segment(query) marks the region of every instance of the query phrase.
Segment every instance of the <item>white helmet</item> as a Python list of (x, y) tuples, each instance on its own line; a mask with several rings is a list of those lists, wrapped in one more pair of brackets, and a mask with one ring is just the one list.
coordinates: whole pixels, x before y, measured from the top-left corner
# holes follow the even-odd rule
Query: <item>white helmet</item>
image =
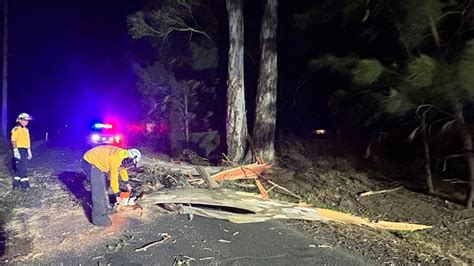
[(29, 121), (33, 120), (33, 117), (31, 116), (27, 113), (22, 113), (20, 114), (19, 114), (16, 120), (16, 122), (20, 122), (22, 120)]
[(137, 149), (128, 149), (128, 154), (130, 159), (131, 158), (133, 159), (133, 163), (136, 165), (141, 159), (141, 154), (139, 150)]

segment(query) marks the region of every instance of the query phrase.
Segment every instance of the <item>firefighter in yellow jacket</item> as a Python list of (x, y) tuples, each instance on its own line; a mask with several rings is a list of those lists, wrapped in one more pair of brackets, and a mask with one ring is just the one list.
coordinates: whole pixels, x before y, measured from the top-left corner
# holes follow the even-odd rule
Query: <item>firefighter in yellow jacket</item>
[(92, 203), (92, 224), (100, 226), (106, 226), (111, 225), (111, 221), (108, 215), (110, 204), (108, 196), (106, 192), (106, 185), (105, 181), (107, 177), (110, 181), (110, 186), (112, 191), (115, 195), (118, 203), (120, 194), (119, 181), (119, 175), (122, 181), (126, 183), (127, 190), (131, 191), (132, 188), (128, 181), (129, 179), (127, 168), (135, 166), (141, 158), (141, 153), (136, 149), (123, 149), (119, 147), (111, 145), (101, 145), (93, 148), (86, 152), (83, 157), (83, 167), (91, 183)]
[(32, 118), (29, 114), (25, 113), (20, 113), (15, 121), (19, 124), (13, 128), (11, 132), (11, 140), (13, 148), (13, 161), (14, 161), (13, 165), (14, 175), (12, 184), (14, 189), (28, 190), (30, 188), (29, 179), (27, 172), (27, 168), (28, 160), (32, 159), (31, 147), (29, 131), (27, 127)]

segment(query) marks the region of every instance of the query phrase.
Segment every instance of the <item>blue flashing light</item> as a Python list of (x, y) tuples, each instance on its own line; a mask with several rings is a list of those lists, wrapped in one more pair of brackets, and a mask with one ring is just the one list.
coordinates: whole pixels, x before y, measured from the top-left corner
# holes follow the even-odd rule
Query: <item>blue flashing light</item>
[(93, 127), (96, 129), (112, 129), (113, 126), (111, 124), (95, 123)]

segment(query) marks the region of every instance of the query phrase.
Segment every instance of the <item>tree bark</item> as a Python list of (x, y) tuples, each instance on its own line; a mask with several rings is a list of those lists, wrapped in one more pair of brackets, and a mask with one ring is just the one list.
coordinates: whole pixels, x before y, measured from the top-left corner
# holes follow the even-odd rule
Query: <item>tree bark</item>
[(253, 142), (256, 154), (259, 158), (265, 161), (273, 161), (275, 153), (274, 147), (276, 120), (277, 79), (278, 78), (277, 55), (277, 43), (278, 5), (278, 0), (266, 0), (265, 4), (261, 30), (260, 35), (261, 50), (259, 79), (256, 100), (255, 124), (253, 134)]
[(430, 149), (426, 133), (424, 133), (423, 136), (424, 157), (425, 163), (424, 161), (425, 166), (426, 182), (428, 188), (428, 192), (431, 194), (435, 193), (433, 181), (432, 177), (431, 166)]
[(472, 202), (474, 198), (474, 163), (473, 150), (472, 137), (468, 127), (466, 125), (461, 104), (456, 106), (455, 112), (455, 116), (458, 120), (458, 124), (460, 132), (463, 145), (463, 149), (467, 154), (466, 159), (468, 166), (468, 170), (469, 182), (467, 194), (465, 204), (466, 204), (466, 208), (471, 209), (472, 207)]
[(245, 101), (244, 72), (244, 29), (243, 6), (243, 0), (226, 0), (226, 4), (229, 20), (229, 44), (228, 77), (227, 106), (226, 129), (228, 154), (227, 155), (230, 160), (234, 162), (240, 162), (243, 158), (246, 144), (247, 132), (247, 125)]
[[(219, 189), (211, 190), (195, 188), (190, 189), (185, 189), (163, 190), (145, 194), (141, 200), (141, 206), (145, 208), (152, 205), (179, 204), (177, 207), (178, 212), (182, 214), (194, 214), (209, 218), (224, 219), (234, 223), (250, 223), (261, 222), (273, 219), (291, 219), (312, 220), (333, 221), (348, 224), (362, 225), (377, 229), (381, 229), (405, 231), (413, 231), (432, 228), (429, 226), (418, 224), (410, 224), (397, 222), (377, 221), (373, 221), (352, 215), (327, 209), (317, 208), (302, 204), (291, 203), (273, 200), (263, 200), (258, 196), (254, 194), (226, 189)], [(222, 207), (228, 208), (223, 210), (218, 207)], [(237, 212), (231, 212), (232, 208)]]
[(430, 16), (430, 28), (433, 39), (438, 50), (441, 48), (441, 43), (438, 31), (436, 27), (436, 24), (432, 16)]
[(181, 113), (177, 110), (171, 110), (169, 117), (170, 133), (169, 135), (171, 152), (172, 155), (179, 155), (183, 150), (184, 134), (183, 130), (183, 126), (181, 122), (183, 118)]
[(431, 194), (435, 193), (433, 181), (432, 177), (431, 166), (430, 146), (429, 145), (427, 129), (426, 118), (426, 113), (427, 112), (423, 113), (423, 122), (422, 120), (423, 126), (422, 137), (424, 152), (424, 162), (426, 178), (426, 183), (428, 188), (428, 192)]
[(184, 96), (184, 102), (185, 116), (184, 120), (185, 128), (185, 134), (186, 148), (189, 148), (189, 140), (190, 142), (189, 133), (189, 115), (188, 100), (187, 91)]

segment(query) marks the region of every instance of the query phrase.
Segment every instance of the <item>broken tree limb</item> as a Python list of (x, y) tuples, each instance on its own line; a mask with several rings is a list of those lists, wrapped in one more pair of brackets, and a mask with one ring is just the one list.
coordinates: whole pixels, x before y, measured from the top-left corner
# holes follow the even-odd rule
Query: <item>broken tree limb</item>
[(258, 164), (258, 163), (246, 165), (232, 167), (232, 168), (225, 167), (205, 166), (200, 166), (184, 164), (180, 164), (149, 157), (144, 157), (141, 161), (141, 165), (146, 166), (161, 167), (169, 171), (174, 172), (178, 172), (184, 175), (200, 176), (200, 173), (196, 169), (196, 167), (201, 167), (207, 171), (215, 181), (220, 181), (226, 180), (249, 179), (255, 178), (259, 175), (270, 168), (272, 166), (268, 163), (262, 164)]
[(269, 199), (268, 193), (267, 192), (263, 185), (259, 179), (255, 179), (256, 185), (259, 191), (261, 196), (263, 197), (261, 198), (265, 200)]
[(364, 225), (372, 228), (379, 229), (391, 230), (404, 231), (413, 231), (432, 228), (430, 226), (415, 224), (395, 222), (381, 221), (375, 222), (365, 218), (358, 217), (353, 215), (331, 210), (319, 208), (316, 208), (320, 215), (328, 220), (334, 221), (347, 224)]
[(265, 200), (269, 198), (268, 193), (261, 182), (258, 178), (264, 171), (268, 170), (272, 165), (264, 163), (266, 164), (254, 163), (256, 164), (251, 164), (232, 168), (218, 173), (211, 176), (212, 181), (213, 180), (219, 181), (230, 180), (255, 179), (256, 185), (260, 193), (261, 197)]
[(441, 181), (450, 183), (455, 184), (466, 184), (470, 183), (469, 181), (465, 181), (458, 179), (454, 179), (455, 178), (451, 179), (444, 179)]
[[(273, 185), (272, 190), (275, 187), (279, 188), (283, 190), (292, 196), (297, 198), (300, 199), (301, 199), (301, 197), (293, 193), (284, 187), (277, 184), (269, 180), (266, 181)], [(268, 192), (271, 190), (266, 191)]]
[[(196, 214), (204, 217), (222, 219), (235, 223), (249, 223), (266, 221), (272, 219), (292, 219), (309, 220), (332, 221), (349, 224), (363, 225), (378, 229), (412, 231), (431, 228), (430, 226), (415, 224), (399, 223), (382, 221), (376, 222), (363, 218), (340, 212), (312, 207), (305, 204), (297, 204), (273, 200), (263, 200), (256, 194), (249, 193), (224, 189), (209, 190), (205, 189), (192, 188), (186, 189), (167, 190), (150, 193), (145, 195), (142, 200), (142, 206), (147, 206), (166, 203), (183, 204), (180, 214)], [(228, 210), (233, 208), (237, 210), (234, 212)]]
[(257, 186), (254, 184), (244, 184), (236, 182), (233, 182), (232, 184), (240, 188), (243, 188), (247, 189), (251, 188), (255, 188)]
[(256, 178), (265, 171), (271, 168), (271, 164), (266, 163), (262, 164), (254, 163), (256, 164), (252, 164), (235, 167), (230, 169), (219, 172), (211, 176), (214, 180), (219, 181), (229, 180), (248, 179), (252, 179)]
[(199, 167), (196, 167), (197, 172), (202, 176), (211, 189), (219, 188), (221, 186), (212, 178), (211, 177), (205, 168), (201, 166), (197, 166)]
[(400, 186), (395, 188), (382, 190), (376, 191), (372, 191), (364, 192), (359, 194), (360, 197), (363, 197), (371, 195), (387, 193), (393, 192), (399, 190), (403, 188), (403, 186)]

